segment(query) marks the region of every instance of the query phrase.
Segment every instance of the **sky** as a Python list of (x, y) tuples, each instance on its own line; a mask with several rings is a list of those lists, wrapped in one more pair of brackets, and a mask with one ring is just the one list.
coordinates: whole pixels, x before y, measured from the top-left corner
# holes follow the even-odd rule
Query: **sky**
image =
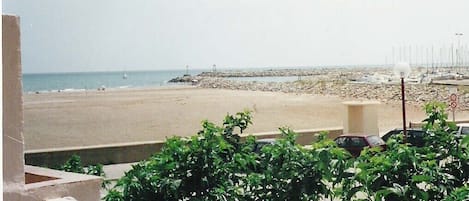
[[(186, 65), (195, 69), (210, 69), (214, 63), (220, 69), (229, 68), (317, 66), (387, 64), (402, 60), (412, 60), (412, 55), (407, 58), (402, 56), (409, 48), (417, 61), (420, 50), (420, 60), (424, 60), (422, 52), (428, 52), (430, 47), (438, 48), (448, 48), (453, 44), (467, 45), (469, 34), (469, 1), (460, 0), (248, 0), (62, 0), (3, 0), (3, 13), (19, 15), (21, 23), (21, 40), (23, 73), (61, 72), (184, 69)], [(459, 38), (454, 33), (464, 33)]]

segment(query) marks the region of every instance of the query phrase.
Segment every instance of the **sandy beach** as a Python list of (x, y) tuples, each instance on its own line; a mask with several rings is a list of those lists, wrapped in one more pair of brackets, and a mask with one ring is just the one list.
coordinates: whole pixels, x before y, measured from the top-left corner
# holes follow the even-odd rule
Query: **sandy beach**
[[(251, 110), (253, 115), (253, 124), (246, 132), (250, 133), (272, 131), (282, 126), (288, 126), (294, 129), (302, 129), (336, 127), (341, 127), (342, 123), (344, 107), (341, 102), (351, 99), (346, 99), (335, 96), (327, 96), (304, 94), (217, 89), (207, 89), (191, 87), (170, 87), (164, 88), (131, 90), (95, 91), (64, 93), (24, 94), (24, 134), (26, 150), (82, 146), (117, 143), (162, 140), (172, 135), (186, 136), (195, 135), (200, 128), (201, 121), (206, 119), (214, 122), (219, 123), (228, 112), (232, 114), (245, 109)], [(401, 115), (400, 104), (379, 104), (379, 125), (381, 133), (401, 125)], [(407, 117), (409, 121), (420, 121), (425, 117), (420, 107), (408, 106), (407, 111)], [(457, 119), (469, 119), (469, 112), (458, 114)]]

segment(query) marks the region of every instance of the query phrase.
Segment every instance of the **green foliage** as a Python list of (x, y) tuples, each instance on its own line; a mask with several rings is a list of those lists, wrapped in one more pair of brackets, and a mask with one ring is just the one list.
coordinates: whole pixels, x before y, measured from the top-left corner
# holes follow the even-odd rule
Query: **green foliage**
[(259, 153), (253, 152), (255, 145), (255, 138), (251, 136), (241, 142), (240, 135), (252, 121), (248, 111), (225, 117), (222, 127), (207, 121), (202, 122), (202, 128), (196, 135), (189, 138), (172, 137), (168, 139), (160, 152), (136, 165), (119, 180), (117, 184), (104, 199), (108, 201), (183, 200), (323, 200), (451, 200), (467, 200), (469, 176), (469, 137), (457, 140), (452, 133), (455, 125), (447, 121), (444, 104), (431, 102), (424, 107), (429, 117), (425, 121), (425, 128), (429, 134), (425, 140), (426, 146), (419, 148), (402, 143), (402, 135), (389, 140), (385, 151), (375, 148), (365, 149), (358, 158), (354, 158), (346, 151), (327, 138), (327, 133), (322, 133), (317, 136), (318, 140), (306, 148), (296, 143), (296, 133), (287, 128), (281, 128), (281, 137), (274, 144), (264, 146)]
[(469, 141), (466, 135), (466, 139), (458, 139), (454, 134), (456, 127), (453, 122), (447, 122), (447, 114), (444, 113), (446, 106), (442, 103), (431, 102), (425, 106), (425, 111), (429, 117), (424, 120), (425, 124), (425, 128), (429, 134), (426, 140), (426, 149), (424, 149), (423, 154), (432, 155), (441, 169), (442, 173), (450, 175), (454, 178), (449, 181), (455, 187), (459, 187), (468, 182), (469, 180), (469, 170), (468, 157), (469, 157), (467, 144)]
[[(106, 196), (105, 200), (182, 200), (186, 199), (207, 200), (217, 200), (221, 198), (234, 196), (238, 193), (234, 187), (240, 185), (240, 173), (252, 171), (256, 168), (255, 156), (252, 152), (254, 140), (249, 140), (245, 143), (241, 143), (239, 135), (233, 132), (239, 127), (241, 133), (251, 122), (250, 112), (239, 113), (234, 116), (228, 115), (223, 122), (223, 128), (207, 121), (202, 122), (202, 128), (197, 135), (187, 139), (177, 137), (169, 138), (160, 152), (153, 156), (148, 160), (133, 166), (132, 170), (126, 173), (124, 177), (119, 180), (113, 193)], [(122, 189), (121, 194), (117, 195), (117, 189)]]
[(83, 167), (81, 163), (81, 158), (77, 155), (72, 155), (59, 169), (67, 172), (71, 172), (84, 174), (85, 172)]
[(465, 201), (469, 200), (469, 188), (466, 184), (466, 186), (460, 187), (456, 189), (445, 199), (442, 201)]
[[(72, 172), (76, 173), (92, 175), (96, 176), (105, 177), (105, 174), (103, 170), (103, 164), (91, 165), (85, 168), (82, 165), (80, 156), (74, 154), (61, 166), (56, 169), (61, 170), (67, 172)], [(106, 188), (109, 183), (108, 181), (104, 181), (102, 185), (103, 188)]]
[(274, 145), (265, 147), (261, 150), (259, 163), (261, 171), (249, 174), (243, 184), (244, 192), (249, 192), (249, 196), (241, 198), (244, 200), (317, 200), (323, 197), (333, 197), (334, 193), (328, 187), (329, 183), (335, 184), (339, 182), (340, 174), (343, 174), (344, 161), (351, 156), (343, 150), (336, 147), (335, 143), (324, 138), (309, 150), (303, 148), (295, 143), (296, 135), (292, 130), (285, 128), (281, 129), (282, 137)]
[(234, 132), (235, 128), (239, 128), (241, 134), (252, 121), (248, 111), (234, 116), (228, 115), (223, 122), (223, 127), (219, 127), (210, 122), (204, 121), (201, 129), (197, 135), (187, 139), (178, 137), (169, 138), (161, 151), (147, 160), (136, 165), (120, 179), (116, 185), (105, 198), (105, 200), (245, 200), (315, 200), (325, 197), (331, 197), (336, 196), (334, 191), (329, 190), (328, 185), (338, 185), (341, 181), (350, 156), (346, 151), (337, 147), (334, 142), (321, 135), (320, 140), (310, 151), (295, 143), (296, 135), (292, 130), (285, 128), (280, 129), (282, 136), (275, 144), (263, 147), (260, 153), (254, 153), (255, 138), (249, 137), (243, 142), (239, 141), (239, 134)]
[(105, 175), (103, 170), (103, 166), (102, 164), (98, 164), (96, 165), (91, 165), (86, 168), (86, 174), (91, 175), (100, 176), (104, 177)]
[(356, 186), (356, 191), (360, 191), (366, 194), (370, 200), (373, 198), (377, 200), (397, 200), (440, 200), (445, 196), (449, 189), (445, 186), (452, 179), (449, 175), (443, 174), (441, 169), (432, 154), (426, 155), (420, 154), (418, 148), (414, 147), (410, 147), (404, 144), (400, 144), (395, 141), (388, 142), (388, 150), (384, 152), (378, 152), (366, 151), (359, 157), (355, 163), (355, 167), (359, 170), (354, 179), (361, 185)]
[(423, 121), (424, 123), (424, 129), (429, 130), (445, 130), (450, 127), (454, 128), (455, 126), (453, 122), (447, 122), (448, 116), (446, 112), (446, 110), (447, 106), (443, 103), (439, 102), (430, 102), (424, 105), (424, 110), (428, 117)]
[(429, 135), (425, 138), (425, 146), (421, 148), (414, 147), (410, 147), (406, 144), (402, 144), (402, 136), (389, 140), (387, 145), (388, 147), (385, 152), (375, 152), (372, 150), (365, 150), (359, 158), (355, 161), (354, 166), (357, 171), (353, 179), (356, 183), (351, 189), (352, 193), (359, 192), (365, 195), (366, 200), (442, 200), (450, 194), (454, 189), (462, 186), (468, 182), (468, 160), (467, 143), (469, 139), (464, 139), (460, 142), (451, 131), (456, 129), (454, 123), (447, 121), (446, 107), (443, 103), (432, 102), (424, 106), (428, 118), (424, 120), (424, 128)]

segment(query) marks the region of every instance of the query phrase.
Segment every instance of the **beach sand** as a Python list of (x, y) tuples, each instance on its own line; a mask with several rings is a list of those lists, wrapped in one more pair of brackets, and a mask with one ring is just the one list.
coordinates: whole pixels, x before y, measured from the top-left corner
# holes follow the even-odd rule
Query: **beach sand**
[[(231, 114), (248, 109), (252, 111), (253, 117), (253, 124), (245, 133), (273, 131), (283, 126), (288, 126), (294, 129), (303, 129), (337, 127), (342, 127), (344, 107), (342, 102), (347, 100), (337, 97), (306, 94), (290, 94), (278, 92), (266, 92), (216, 89), (206, 89), (191, 87), (168, 87), (168, 88), (104, 91), (95, 91), (63, 93), (24, 94), (24, 137), (26, 150), (96, 145), (118, 143), (163, 140), (167, 137), (175, 135), (182, 136), (188, 136), (195, 135), (200, 128), (202, 120), (213, 121), (219, 125), (226, 114)], [(393, 128), (402, 126), (401, 105), (397, 104), (379, 104), (379, 120), (380, 134)], [(425, 115), (420, 107), (412, 106), (407, 106), (407, 121), (419, 122), (424, 119)], [(457, 114), (457, 119), (469, 119), (469, 112)]]

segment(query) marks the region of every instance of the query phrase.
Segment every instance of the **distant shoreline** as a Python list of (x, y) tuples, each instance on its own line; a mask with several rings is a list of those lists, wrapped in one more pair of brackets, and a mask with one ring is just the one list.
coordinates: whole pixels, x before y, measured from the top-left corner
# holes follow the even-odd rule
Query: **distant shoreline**
[(104, 88), (104, 90), (100, 89), (65, 89), (61, 90), (41, 91), (33, 91), (23, 92), (26, 94), (44, 94), (65, 93), (81, 93), (100, 92), (104, 92), (109, 91), (107, 92), (118, 91), (135, 91), (144, 90), (165, 89), (177, 89), (182, 88), (180, 89), (187, 88), (192, 88), (196, 87), (189, 84), (179, 83), (181, 84), (171, 84), (159, 86), (134, 87), (111, 88)]
[[(70, 89), (41, 92), (26, 92), (27, 94), (54, 93), (73, 93), (77, 92), (88, 93), (94, 91), (100, 92), (128, 90), (148, 90), (166, 88), (192, 88), (195, 86), (201, 88), (215, 88), (235, 90), (263, 91), (308, 94), (335, 96), (345, 98), (349, 98), (365, 100), (378, 100), (382, 102), (399, 102), (401, 98), (400, 95), (400, 89), (397, 78), (393, 76), (392, 69), (379, 67), (372, 68), (327, 68), (305, 69), (272, 69), (257, 71), (243, 71), (245, 70), (227, 71), (202, 72), (193, 76), (184, 76), (174, 83), (170, 83), (158, 86), (125, 87), (88, 89)], [(458, 88), (459, 102), (457, 109), (465, 111), (469, 111), (469, 95), (465, 96), (469, 91), (469, 78), (463, 74), (451, 72), (452, 68), (439, 68), (439, 71), (427, 74), (427, 68), (419, 67), (421, 68), (414, 68), (410, 78), (406, 79), (407, 91), (406, 100), (408, 104), (420, 106), (429, 101), (435, 101), (446, 102), (449, 96), (449, 92), (448, 88)], [(264, 78), (273, 78), (269, 81), (256, 81), (255, 77)], [(297, 75), (297, 79), (282, 79), (286, 77), (295, 78)], [(250, 78), (255, 79), (246, 81), (245, 78)], [(451, 79), (453, 80), (447, 81), (440, 79)], [(435, 84), (431, 84), (434, 80)], [(275, 79), (279, 80), (277, 83)]]

